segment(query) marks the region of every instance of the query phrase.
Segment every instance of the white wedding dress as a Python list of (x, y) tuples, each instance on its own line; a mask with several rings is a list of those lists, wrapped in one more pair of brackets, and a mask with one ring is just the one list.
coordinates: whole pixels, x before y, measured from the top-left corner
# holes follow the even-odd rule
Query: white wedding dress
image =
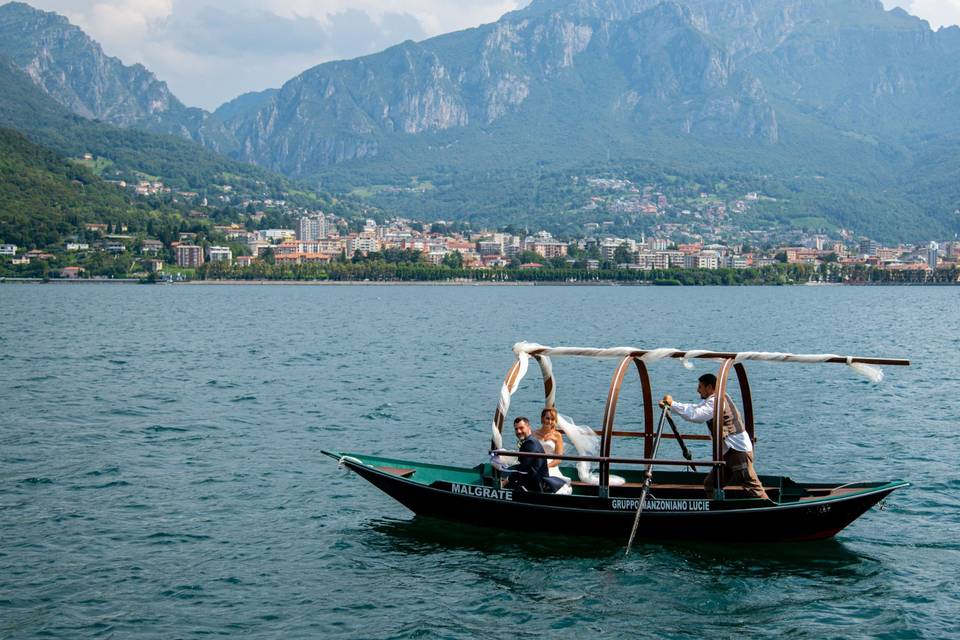
[[(582, 425), (578, 425), (569, 417), (558, 413), (558, 426), (560, 430), (573, 444), (579, 456), (597, 456), (599, 452), (600, 438), (592, 428)], [(599, 474), (594, 472), (591, 468), (591, 463), (587, 461), (580, 461), (576, 465), (580, 482), (595, 485), (599, 485)], [(618, 486), (624, 484), (624, 478), (614, 475), (610, 475), (609, 482), (611, 486)]]
[[(566, 484), (557, 491), (556, 494), (563, 495), (570, 495), (572, 492), (572, 488), (570, 479), (563, 475), (558, 466), (548, 466), (548, 476), (555, 477), (565, 480)], [(550, 455), (555, 453), (555, 443), (551, 440), (539, 440), (546, 454)]]

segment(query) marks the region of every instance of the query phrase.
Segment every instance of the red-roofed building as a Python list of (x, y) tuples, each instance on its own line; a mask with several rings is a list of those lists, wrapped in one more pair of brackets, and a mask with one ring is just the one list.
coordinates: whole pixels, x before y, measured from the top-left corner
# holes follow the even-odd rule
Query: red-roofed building
[(60, 272), (60, 277), (66, 279), (78, 279), (85, 270), (81, 267), (76, 266), (64, 267)]

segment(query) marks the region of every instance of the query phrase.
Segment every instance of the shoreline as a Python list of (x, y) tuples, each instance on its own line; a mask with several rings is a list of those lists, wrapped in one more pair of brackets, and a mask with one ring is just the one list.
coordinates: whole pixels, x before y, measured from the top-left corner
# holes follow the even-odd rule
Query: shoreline
[(956, 286), (960, 283), (945, 283), (835, 282), (805, 282), (781, 284), (762, 283), (758, 284), (692, 284), (660, 285), (646, 281), (618, 281), (606, 280), (585, 282), (551, 281), (503, 281), (499, 282), (464, 280), (426, 281), (412, 281), (389, 280), (384, 281), (278, 280), (196, 280), (177, 282), (164, 282), (148, 283), (135, 279), (71, 279), (11, 278), (0, 278), (0, 286), (5, 284), (14, 285), (44, 284), (61, 285), (136, 285), (140, 284), (162, 286), (170, 285), (183, 286), (390, 286), (491, 287), (535, 287), (539, 286), (590, 287), (654, 287), (663, 288), (718, 287), (909, 287), (945, 287)]

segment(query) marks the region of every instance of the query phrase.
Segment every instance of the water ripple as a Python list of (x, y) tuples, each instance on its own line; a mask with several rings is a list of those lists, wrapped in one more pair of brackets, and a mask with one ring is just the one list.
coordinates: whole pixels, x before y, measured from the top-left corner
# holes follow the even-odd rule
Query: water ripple
[[(8, 366), (0, 370), (4, 414), (0, 436), (0, 638), (244, 636), (298, 638), (565, 638), (840, 637), (929, 638), (950, 636), (960, 605), (960, 479), (957, 474), (960, 379), (948, 357), (960, 344), (952, 322), (960, 291), (952, 289), (809, 288), (725, 289), (402, 287), (17, 287), (3, 288), (4, 303), (15, 312), (0, 317), (0, 339)], [(322, 449), (356, 451), (469, 466), (482, 462), (503, 374), (512, 362), (509, 345), (522, 338), (545, 343), (746, 348), (908, 356), (916, 366), (889, 370), (881, 388), (863, 383), (843, 368), (750, 365), (759, 433), (757, 464), (762, 471), (808, 481), (905, 478), (913, 484), (853, 524), (837, 540), (795, 545), (640, 544), (624, 559), (623, 541), (565, 537), (558, 532), (522, 534), (418, 518), (318, 452)], [(605, 364), (556, 361), (558, 404), (583, 424), (599, 425), (611, 371)], [(690, 398), (706, 362), (693, 373), (664, 362), (654, 370), (655, 392)], [(533, 370), (514, 399), (510, 413), (536, 416), (542, 405), (542, 386)], [(617, 424), (640, 425), (640, 391), (625, 384)], [(236, 308), (283, 310), (260, 323)], [(61, 331), (65, 309), (83, 333)]]

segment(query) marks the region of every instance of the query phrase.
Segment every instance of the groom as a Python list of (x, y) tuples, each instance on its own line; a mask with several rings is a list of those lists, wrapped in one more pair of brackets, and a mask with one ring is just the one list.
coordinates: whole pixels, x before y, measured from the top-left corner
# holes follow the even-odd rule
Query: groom
[[(548, 477), (548, 466), (546, 457), (519, 457), (519, 464), (510, 467), (506, 487), (512, 489), (522, 488), (530, 492), (538, 492), (555, 493), (559, 487), (552, 481), (557, 480), (562, 484), (562, 480)], [(532, 436), (532, 430), (528, 419), (524, 417), (517, 417), (514, 421), (514, 429), (520, 452), (545, 454), (544, 449), (538, 440)]]

